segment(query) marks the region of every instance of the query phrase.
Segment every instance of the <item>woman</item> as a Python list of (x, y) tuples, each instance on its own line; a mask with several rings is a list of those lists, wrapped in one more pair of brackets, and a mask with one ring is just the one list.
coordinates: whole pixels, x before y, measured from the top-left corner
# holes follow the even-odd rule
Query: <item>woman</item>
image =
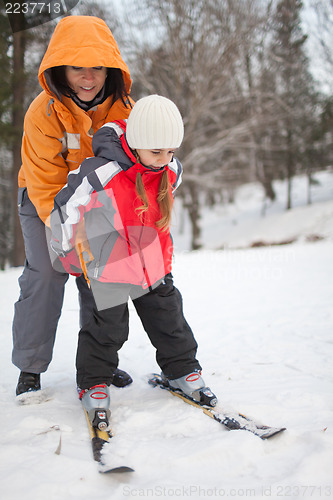
[[(24, 270), (19, 280), (20, 296), (16, 303), (13, 325), (13, 348), (12, 361), (21, 370), (16, 395), (40, 389), (40, 373), (45, 372), (51, 360), (57, 325), (61, 312), (65, 285), (69, 274), (52, 269), (45, 234), (45, 222), (53, 207), (54, 197), (66, 183), (69, 171), (76, 169), (86, 157), (92, 156), (91, 142), (94, 132), (107, 122), (127, 118), (131, 109), (131, 101), (129, 97), (131, 82), (129, 71), (121, 56), (113, 35), (103, 20), (89, 16), (69, 16), (59, 21), (39, 68), (39, 81), (43, 89), (30, 106), (25, 117), (22, 147), (22, 165), (18, 178), (18, 202), (21, 225), (25, 244), (26, 260)], [(76, 279), (79, 292), (81, 326), (89, 320), (94, 300), (83, 276)], [(132, 381), (126, 373), (118, 371), (114, 380), (114, 385), (125, 385)]]

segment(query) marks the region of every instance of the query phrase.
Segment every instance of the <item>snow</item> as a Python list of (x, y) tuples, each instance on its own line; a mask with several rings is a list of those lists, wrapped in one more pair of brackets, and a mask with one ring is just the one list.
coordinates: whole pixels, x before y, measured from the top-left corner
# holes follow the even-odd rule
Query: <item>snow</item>
[[(0, 273), (2, 325), (0, 332), (1, 349), (0, 358), (0, 467), (1, 497), (5, 500), (61, 500), (101, 498), (119, 500), (129, 498), (266, 498), (328, 498), (333, 496), (332, 462), (333, 458), (333, 375), (332, 371), (333, 339), (333, 282), (332, 173), (325, 172), (317, 176), (321, 184), (314, 187), (313, 205), (306, 207), (302, 198), (304, 179), (300, 177), (294, 188), (299, 194), (296, 208), (288, 213), (284, 212), (283, 183), (278, 184), (279, 199), (267, 209), (265, 218), (261, 218), (262, 198), (258, 185), (245, 186), (235, 195), (235, 204), (203, 212), (205, 250), (188, 253), (189, 235), (175, 234), (176, 251), (174, 266), (175, 283), (183, 293), (185, 314), (194, 331), (199, 344), (198, 356), (203, 366), (205, 380), (219, 397), (221, 405), (241, 411), (269, 425), (287, 427), (287, 431), (265, 442), (245, 431), (228, 431), (199, 411), (158, 388), (152, 389), (146, 382), (146, 375), (157, 370), (154, 352), (130, 303), (130, 337), (120, 353), (121, 368), (130, 372), (135, 382), (125, 389), (112, 388), (112, 423), (114, 434), (112, 448), (115, 464), (133, 466), (135, 473), (101, 476), (92, 458), (86, 422), (76, 395), (74, 366), (78, 326), (78, 305), (74, 279), (68, 283), (52, 364), (42, 378), (42, 384), (51, 399), (41, 404), (19, 406), (13, 397), (19, 371), (11, 363), (11, 326), (14, 303), (18, 295), (18, 278), (22, 269), (10, 269)], [(289, 245), (246, 248), (258, 240), (268, 242), (284, 241), (292, 236), (295, 242)], [(321, 236), (318, 241), (311, 242), (311, 235)]]
[[(287, 203), (287, 189), (285, 181), (275, 181), (274, 186), (277, 197), (276, 201), (268, 202), (265, 198), (262, 185), (254, 183), (244, 185), (235, 192), (235, 203), (219, 205), (211, 209), (206, 208), (201, 214), (202, 240), (204, 248), (245, 248), (257, 242), (275, 244), (290, 240), (295, 241), (301, 241), (305, 239), (327, 238), (332, 239), (333, 231), (333, 171), (326, 171), (313, 174), (313, 183), (311, 187), (311, 205), (307, 204), (308, 181), (305, 175), (296, 178), (292, 185), (292, 202), (293, 210), (285, 210)], [(177, 205), (173, 234), (175, 238), (177, 248), (182, 251), (190, 249), (190, 226), (188, 218), (184, 217), (181, 209)], [(261, 216), (264, 211), (265, 216)]]

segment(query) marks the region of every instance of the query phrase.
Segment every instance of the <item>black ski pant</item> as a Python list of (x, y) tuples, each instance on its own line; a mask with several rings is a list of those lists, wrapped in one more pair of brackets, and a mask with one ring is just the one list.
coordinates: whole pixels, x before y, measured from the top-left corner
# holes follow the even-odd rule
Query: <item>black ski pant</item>
[[(201, 366), (196, 358), (197, 344), (190, 327), (184, 318), (181, 294), (173, 284), (172, 274), (166, 276), (162, 283), (157, 288), (137, 298), (132, 299), (136, 310), (152, 344), (156, 349), (156, 361), (165, 375), (172, 380), (187, 374), (196, 369), (200, 370)], [(99, 311), (95, 307), (92, 319), (80, 329), (76, 362), (77, 374), (77, 385), (82, 389), (86, 389), (103, 382), (109, 385), (112, 381), (113, 374), (118, 364), (118, 351), (128, 338), (129, 328), (129, 319), (128, 302), (120, 305)]]

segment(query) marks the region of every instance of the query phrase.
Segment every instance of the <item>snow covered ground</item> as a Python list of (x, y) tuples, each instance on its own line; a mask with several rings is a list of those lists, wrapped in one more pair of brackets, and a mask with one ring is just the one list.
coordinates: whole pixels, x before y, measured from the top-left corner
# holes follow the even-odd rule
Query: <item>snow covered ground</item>
[[(323, 171), (315, 174), (313, 184), (311, 188), (311, 205), (307, 204), (308, 181), (306, 176), (300, 176), (294, 179), (292, 186), (292, 210), (286, 211), (287, 199), (287, 189), (285, 181), (275, 181), (274, 186), (277, 197), (274, 202), (266, 201), (261, 184), (247, 184), (238, 189), (235, 193), (235, 200), (233, 204), (218, 205), (212, 209), (203, 209), (201, 215), (202, 238), (203, 247), (212, 249), (223, 248), (245, 248), (255, 243), (274, 244), (289, 241), (304, 241), (319, 238), (332, 239), (333, 231), (333, 171)], [(182, 210), (178, 207), (176, 214), (173, 233), (177, 249), (184, 251), (190, 249), (190, 226), (188, 218), (183, 216)], [(266, 216), (261, 216), (264, 210)]]
[[(269, 425), (286, 426), (288, 431), (266, 442), (244, 431), (228, 431), (196, 409), (160, 390), (151, 388), (146, 382), (146, 374), (157, 370), (154, 354), (132, 306), (130, 338), (120, 353), (121, 367), (131, 373), (135, 382), (126, 389), (112, 388), (112, 424), (115, 435), (113, 446), (117, 460), (136, 469), (132, 474), (101, 476), (92, 458), (85, 419), (76, 396), (74, 364), (78, 325), (78, 307), (74, 279), (68, 283), (52, 364), (42, 378), (43, 387), (51, 391), (52, 399), (40, 405), (19, 406), (13, 397), (19, 371), (11, 364), (11, 325), (14, 303), (18, 294), (17, 280), (22, 269), (10, 269), (0, 274), (2, 326), (0, 330), (0, 427), (0, 493), (3, 500), (72, 500), (147, 498), (264, 498), (333, 498), (333, 377), (332, 368), (333, 346), (333, 173), (319, 175), (321, 186), (315, 186), (316, 195), (312, 207), (302, 206), (301, 195), (296, 209), (287, 214), (282, 210), (284, 201), (281, 196), (268, 210), (265, 218), (260, 217), (262, 200), (258, 186), (246, 186), (237, 194), (235, 204), (203, 213), (205, 250), (187, 253), (189, 237), (175, 234), (176, 253), (174, 265), (175, 282), (183, 293), (185, 314), (194, 331), (199, 344), (198, 356), (204, 368), (204, 379), (219, 396), (221, 404), (249, 414)], [(297, 241), (290, 245), (245, 249), (257, 240), (269, 242), (286, 240), (291, 236)], [(309, 242), (312, 235), (323, 237), (321, 241)], [(61, 454), (54, 454), (61, 440)], [(302, 178), (296, 188), (302, 193)]]

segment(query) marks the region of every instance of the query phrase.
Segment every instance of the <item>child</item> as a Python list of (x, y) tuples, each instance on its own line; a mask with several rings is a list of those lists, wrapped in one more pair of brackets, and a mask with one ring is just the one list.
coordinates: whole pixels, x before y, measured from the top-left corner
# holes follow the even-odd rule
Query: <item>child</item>
[(134, 105), (127, 122), (121, 120), (104, 125), (93, 137), (93, 149), (95, 157), (86, 159), (79, 169), (69, 174), (68, 183), (57, 195), (51, 218), (52, 239), (51, 246), (68, 267), (75, 259), (75, 247), (79, 249), (81, 266), (89, 281), (96, 303), (93, 318), (80, 329), (76, 364), (78, 385), (82, 402), (93, 422), (98, 408), (109, 412), (109, 386), (118, 363), (118, 351), (128, 337), (128, 300), (130, 296), (149, 338), (156, 349), (156, 359), (164, 377), (172, 387), (179, 389), (195, 400), (207, 404), (216, 405), (216, 398), (207, 388), (201, 376), (201, 366), (196, 358), (197, 344), (183, 313), (181, 293), (174, 287), (171, 273), (173, 248), (170, 233), (170, 223), (174, 192), (181, 182), (182, 165), (174, 156), (175, 149), (182, 144), (184, 130), (181, 115), (173, 102), (163, 96), (151, 95), (141, 99)]

